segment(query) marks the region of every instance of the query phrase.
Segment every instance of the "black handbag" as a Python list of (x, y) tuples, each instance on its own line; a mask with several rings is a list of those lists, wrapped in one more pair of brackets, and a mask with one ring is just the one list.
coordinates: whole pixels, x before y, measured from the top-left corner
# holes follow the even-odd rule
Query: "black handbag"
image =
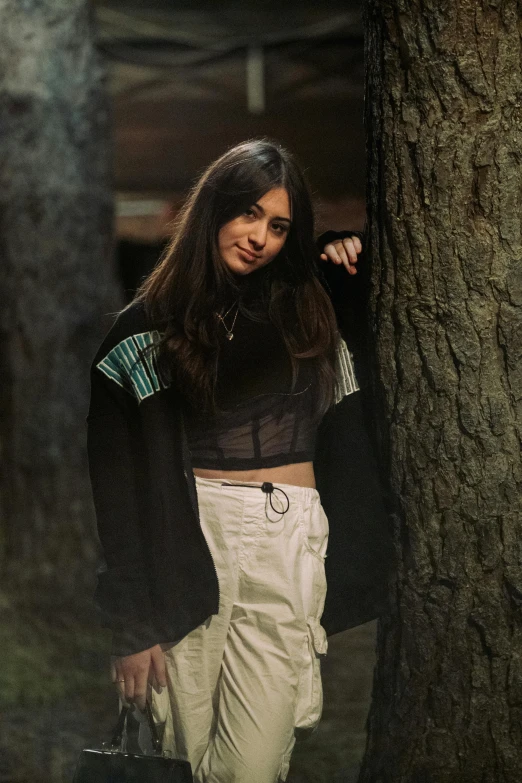
[(76, 769), (73, 783), (193, 783), (190, 762), (168, 757), (162, 750), (162, 745), (155, 726), (150, 705), (147, 700), (146, 713), (151, 736), (154, 755), (130, 754), (122, 751), (122, 741), (129, 707), (122, 706), (111, 743), (104, 743), (101, 749), (85, 749), (81, 752)]

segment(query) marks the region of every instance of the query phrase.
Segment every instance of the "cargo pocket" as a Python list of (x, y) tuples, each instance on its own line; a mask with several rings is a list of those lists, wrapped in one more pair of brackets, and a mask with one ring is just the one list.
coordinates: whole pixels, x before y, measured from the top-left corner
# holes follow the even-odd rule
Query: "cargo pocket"
[(316, 618), (309, 617), (307, 621), (308, 632), (303, 643), (302, 667), (300, 672), (295, 717), (295, 730), (314, 730), (321, 718), (323, 703), (323, 694), (321, 678), (321, 658), (327, 654), (328, 644), (325, 630)]

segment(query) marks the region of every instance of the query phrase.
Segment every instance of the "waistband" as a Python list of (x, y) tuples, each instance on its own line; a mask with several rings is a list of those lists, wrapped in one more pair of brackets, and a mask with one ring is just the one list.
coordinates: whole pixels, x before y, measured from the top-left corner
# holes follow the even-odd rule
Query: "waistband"
[[(253, 493), (257, 490), (262, 490), (265, 485), (272, 484), (274, 490), (281, 489), (290, 497), (295, 501), (304, 502), (309, 502), (319, 497), (318, 489), (314, 488), (278, 482), (265, 482), (245, 481), (221, 478), (202, 478), (195, 475), (196, 487), (203, 487), (214, 488), (225, 491), (235, 490)], [(267, 492), (266, 488), (262, 491)]]

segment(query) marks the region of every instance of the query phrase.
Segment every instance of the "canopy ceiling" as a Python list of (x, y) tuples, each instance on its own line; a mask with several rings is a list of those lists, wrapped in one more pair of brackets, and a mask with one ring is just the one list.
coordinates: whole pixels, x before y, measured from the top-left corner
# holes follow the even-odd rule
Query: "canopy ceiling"
[(297, 153), (315, 187), (326, 196), (361, 195), (364, 177), (364, 150), (362, 134), (363, 68), (363, 37), (359, 2), (262, 2), (222, 3), (106, 0), (96, 4), (99, 27), (99, 44), (109, 64), (109, 88), (113, 103), (116, 186), (121, 190), (168, 192), (183, 192), (202, 168), (232, 144), (252, 136), (268, 135), (279, 139)]

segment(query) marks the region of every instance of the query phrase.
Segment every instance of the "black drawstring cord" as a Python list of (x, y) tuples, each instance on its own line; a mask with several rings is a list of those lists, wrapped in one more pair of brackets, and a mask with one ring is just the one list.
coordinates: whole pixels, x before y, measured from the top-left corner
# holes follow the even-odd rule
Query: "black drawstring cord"
[[(270, 505), (272, 509), (277, 513), (283, 515), (288, 511), (290, 503), (287, 495), (282, 488), (278, 487), (274, 487), (273, 483), (269, 482), (263, 482), (260, 488), (257, 484), (246, 484), (248, 483), (236, 484), (238, 483), (230, 484), (225, 482), (220, 486), (239, 486), (259, 488), (265, 493), (269, 495)], [(287, 507), (282, 511), (275, 508), (272, 502), (272, 495), (275, 490), (282, 492), (285, 497), (287, 501)]]
[[(289, 508), (289, 499), (286, 493), (280, 487), (276, 487), (270, 482), (264, 482), (261, 487), (262, 491), (269, 494), (270, 504), (272, 508), (276, 513), (283, 514), (287, 512)], [(275, 509), (272, 503), (272, 493), (276, 490), (282, 492), (285, 497), (287, 501), (287, 507), (282, 511)]]

